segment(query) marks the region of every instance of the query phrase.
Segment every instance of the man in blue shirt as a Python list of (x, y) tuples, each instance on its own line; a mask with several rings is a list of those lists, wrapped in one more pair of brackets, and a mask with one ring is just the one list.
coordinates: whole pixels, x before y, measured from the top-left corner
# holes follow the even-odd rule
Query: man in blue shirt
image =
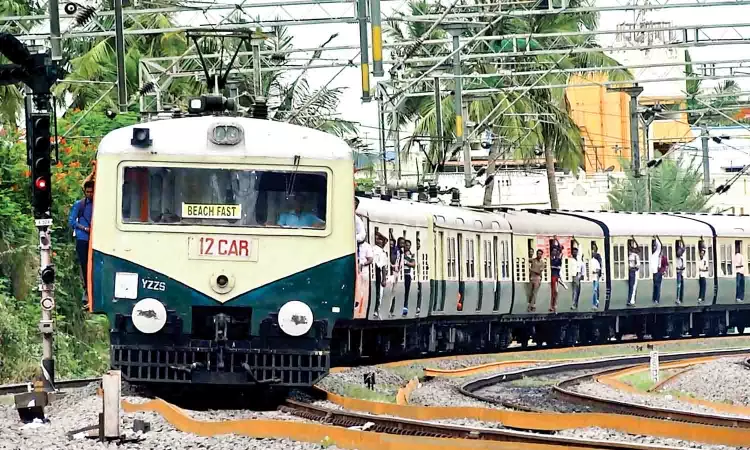
[(296, 197), (293, 201), (294, 206), (292, 210), (279, 215), (278, 225), (288, 227), (305, 227), (324, 228), (325, 222), (319, 218), (314, 214), (310, 212), (303, 212), (304, 199), (298, 193)]
[(76, 240), (76, 252), (82, 272), (84, 295), (84, 303), (86, 303), (88, 283), (88, 254), (90, 231), (93, 207), (93, 202), (94, 182), (90, 180), (85, 182), (84, 189), (85, 198), (74, 203), (69, 216), (69, 226), (73, 229)]

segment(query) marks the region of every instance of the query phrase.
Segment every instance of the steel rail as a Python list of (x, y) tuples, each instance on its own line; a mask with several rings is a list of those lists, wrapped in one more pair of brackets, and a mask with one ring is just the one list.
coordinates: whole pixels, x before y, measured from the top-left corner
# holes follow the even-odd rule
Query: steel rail
[[(649, 362), (650, 355), (629, 356), (582, 362), (564, 363), (531, 368), (489, 376), (468, 382), (459, 387), (460, 393), (478, 400), (497, 404), (498, 401), (486, 395), (478, 394), (480, 390), (494, 385), (527, 377), (558, 374), (563, 372), (598, 369), (606, 369), (592, 374), (578, 376), (558, 382), (553, 388), (556, 395), (573, 402), (602, 409), (608, 412), (674, 421), (733, 428), (750, 428), (750, 419), (717, 414), (697, 413), (645, 406), (640, 404), (606, 399), (592, 395), (573, 391), (569, 388), (583, 381)], [(692, 352), (670, 353), (659, 355), (660, 361), (668, 362), (703, 357), (716, 357), (738, 355), (750, 353), (750, 348), (705, 350)]]
[(352, 412), (326, 408), (292, 400), (286, 400), (286, 405), (280, 406), (279, 410), (307, 419), (344, 427), (361, 427), (371, 423), (368, 431), (402, 435), (427, 436), (431, 437), (508, 442), (529, 445), (560, 445), (570, 449), (654, 449), (653, 445), (647, 445), (613, 441), (605, 441), (555, 436), (505, 429), (478, 428), (437, 423), (425, 421)]
[[(77, 388), (84, 387), (92, 383), (101, 381), (101, 377), (94, 378), (88, 378), (64, 380), (55, 381), (55, 388)], [(7, 395), (24, 393), (33, 391), (34, 389), (33, 383), (30, 382), (26, 383), (21, 383), (5, 385), (0, 385), (0, 395)]]

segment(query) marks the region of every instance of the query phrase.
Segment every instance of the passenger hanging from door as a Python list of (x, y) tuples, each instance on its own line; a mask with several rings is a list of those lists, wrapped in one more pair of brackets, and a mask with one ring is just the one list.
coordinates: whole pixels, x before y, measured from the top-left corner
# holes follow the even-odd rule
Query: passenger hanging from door
[(652, 302), (655, 304), (659, 304), (661, 287), (664, 273), (661, 266), (662, 258), (662, 244), (658, 236), (654, 235), (652, 242), (652, 251), (649, 262), (653, 279), (653, 285)]
[(414, 255), (411, 251), (411, 241), (405, 239), (404, 243), (403, 260), (404, 292), (404, 301), (402, 311), (402, 316), (406, 316), (408, 313), (408, 305), (410, 289), (412, 278), (412, 274), (416, 266)]
[(581, 284), (584, 278), (585, 265), (582, 252), (580, 252), (576, 241), (576, 245), (571, 248), (572, 256), (571, 278), (572, 286), (572, 302), (571, 309), (574, 310), (578, 308), (578, 306), (581, 290)]
[(592, 242), (592, 255), (590, 268), (593, 280), (593, 290), (592, 297), (593, 309), (598, 309), (599, 305), (599, 287), (602, 270), (602, 261), (601, 256), (598, 251), (598, 248), (595, 242)]
[(548, 312), (556, 312), (558, 289), (558, 283), (560, 283), (560, 273), (562, 266), (562, 261), (561, 254), (563, 247), (559, 244), (551, 246), (551, 254), (550, 258), (551, 270), (551, 304)]
[(684, 296), (684, 277), (685, 263), (684, 259), (685, 245), (682, 239), (681, 239), (676, 242), (676, 258), (675, 262), (676, 276), (676, 304), (678, 305), (682, 303)]
[(633, 236), (629, 241), (628, 248), (629, 253), (628, 258), (629, 271), (628, 276), (628, 306), (634, 306), (636, 302), (637, 285), (640, 262), (640, 258), (638, 254), (638, 246), (637, 242)]
[(376, 232), (375, 241), (376, 245), (373, 249), (373, 260), (376, 272), (376, 284), (375, 301), (373, 317), (376, 319), (380, 319), (379, 312), (386, 289), (389, 269), (390, 265), (388, 260), (388, 256), (384, 248), (387, 242), (387, 238), (379, 233)]
[(733, 265), (735, 269), (736, 277), (736, 301), (740, 303), (744, 301), (745, 281), (745, 275), (746, 267), (745, 258), (742, 252), (742, 240), (735, 240), (735, 254), (733, 258)]
[[(543, 259), (543, 250), (540, 249), (536, 251), (536, 257), (531, 259), (529, 263), (529, 282), (528, 301), (527, 312), (535, 312), (536, 308), (535, 309), (536, 296), (541, 283), (541, 276), (545, 266), (545, 263)], [(531, 253), (534, 250), (529, 249)]]
[(698, 303), (701, 304), (705, 300), (707, 280), (709, 273), (709, 266), (708, 259), (705, 247), (700, 249), (699, 254), (700, 258), (699, 263), (699, 268), (698, 272), (699, 276), (699, 294)]

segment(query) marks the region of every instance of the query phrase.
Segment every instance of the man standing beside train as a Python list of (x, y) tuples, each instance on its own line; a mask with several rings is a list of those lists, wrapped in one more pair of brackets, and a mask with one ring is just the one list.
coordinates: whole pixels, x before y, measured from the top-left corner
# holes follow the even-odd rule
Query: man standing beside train
[(94, 181), (88, 179), (84, 184), (83, 188), (84, 192), (84, 198), (75, 202), (72, 207), (69, 217), (69, 226), (73, 229), (73, 233), (76, 239), (76, 251), (82, 274), (84, 295), (83, 293), (82, 304), (87, 305), (88, 273), (88, 253), (93, 207), (93, 203)]

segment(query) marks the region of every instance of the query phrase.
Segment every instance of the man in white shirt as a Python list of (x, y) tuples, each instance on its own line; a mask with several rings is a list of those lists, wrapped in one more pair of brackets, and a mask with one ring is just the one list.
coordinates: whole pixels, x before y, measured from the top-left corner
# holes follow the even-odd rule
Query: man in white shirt
[(628, 306), (634, 306), (636, 297), (637, 289), (638, 274), (640, 265), (640, 258), (638, 254), (638, 245), (634, 237), (630, 240), (628, 262), (629, 269), (628, 280), (629, 289), (628, 294)]
[(572, 302), (571, 309), (577, 309), (581, 290), (581, 283), (584, 277), (585, 263), (584, 265), (583, 256), (579, 251), (578, 247), (573, 247), (571, 250), (573, 259), (572, 262), (571, 272), (572, 292)]
[(709, 269), (708, 260), (705, 248), (701, 248), (699, 254), (700, 256), (698, 272), (699, 276), (699, 294), (698, 303), (702, 303), (705, 299), (706, 292), (707, 280), (709, 273)]
[(366, 315), (366, 311), (369, 301), (370, 279), (370, 267), (374, 259), (374, 252), (372, 246), (366, 241), (360, 244), (358, 254), (359, 257), (358, 262), (358, 274), (356, 290), (355, 307), (355, 318), (364, 318)]
[(653, 280), (653, 287), (652, 300), (654, 304), (658, 304), (660, 300), (660, 292), (663, 275), (659, 269), (661, 261), (662, 244), (658, 236), (654, 236), (652, 243), (652, 252), (650, 256), (649, 263)]
[(741, 251), (742, 247), (741, 241), (736, 241), (735, 246), (736, 250), (733, 259), (733, 264), (736, 275), (736, 301), (741, 303), (744, 299), (745, 281), (744, 279), (746, 267), (745, 259)]
[(377, 234), (375, 238), (376, 245), (373, 249), (373, 260), (376, 272), (376, 300), (373, 315), (375, 319), (379, 319), (379, 311), (386, 288), (387, 281), (390, 264), (389, 258), (384, 248), (387, 240), (384, 236)]
[(590, 261), (590, 268), (593, 281), (593, 296), (592, 301), (594, 309), (598, 309), (599, 305), (599, 287), (602, 269), (601, 258), (600, 254), (598, 253), (596, 245), (594, 243), (592, 257)]

